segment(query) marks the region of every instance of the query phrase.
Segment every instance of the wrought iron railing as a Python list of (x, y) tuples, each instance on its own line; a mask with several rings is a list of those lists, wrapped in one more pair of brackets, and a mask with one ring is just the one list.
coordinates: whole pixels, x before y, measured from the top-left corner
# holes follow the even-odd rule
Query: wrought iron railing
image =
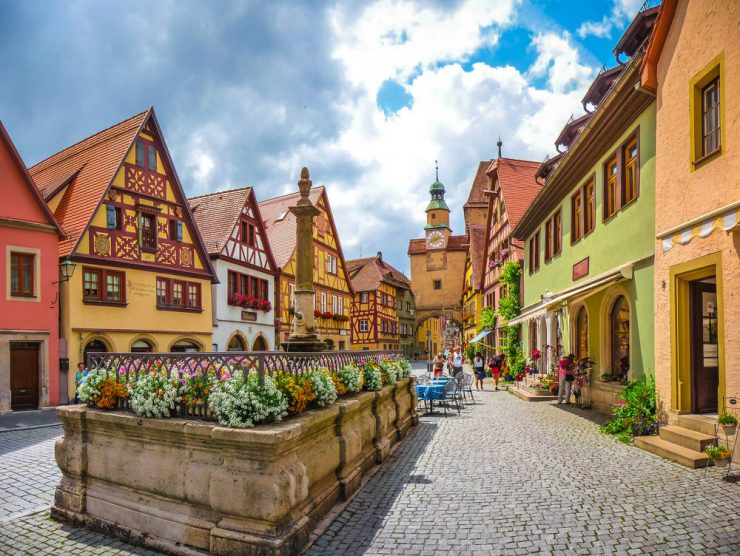
[[(279, 372), (295, 375), (317, 369), (327, 369), (335, 372), (351, 362), (363, 367), (369, 361), (379, 362), (390, 359), (400, 359), (404, 355), (399, 351), (327, 351), (311, 353), (273, 352), (222, 352), (160, 353), (112, 353), (108, 352), (88, 353), (86, 357), (86, 365), (88, 369), (104, 369), (109, 376), (115, 376), (117, 382), (126, 384), (138, 380), (139, 376), (153, 371), (166, 372), (169, 377), (181, 379), (186, 375), (190, 376), (212, 372), (220, 379), (225, 371), (231, 373), (235, 370), (256, 371), (262, 384), (265, 376), (273, 376)], [(182, 403), (177, 411), (181, 417), (213, 418), (206, 404), (189, 405)], [(127, 398), (118, 398), (116, 406), (120, 409), (129, 409)]]

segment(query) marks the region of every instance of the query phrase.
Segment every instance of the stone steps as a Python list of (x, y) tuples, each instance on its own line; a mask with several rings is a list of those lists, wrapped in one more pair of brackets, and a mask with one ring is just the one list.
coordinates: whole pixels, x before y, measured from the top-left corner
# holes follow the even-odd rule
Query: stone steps
[(697, 452), (703, 452), (706, 447), (715, 444), (716, 438), (713, 434), (709, 435), (676, 425), (667, 425), (660, 428), (659, 435), (662, 439)]
[(694, 469), (699, 468), (706, 467), (709, 461), (706, 454), (674, 443), (658, 436), (647, 436), (643, 437), (635, 437), (634, 442), (635, 446), (680, 464)]
[(540, 395), (534, 394), (522, 388), (509, 388), (509, 392), (517, 397), (522, 400), (531, 402), (548, 401), (557, 400), (557, 395)]
[(677, 425), (686, 429), (689, 429), (707, 435), (715, 436), (716, 417), (712, 417), (701, 415), (688, 414), (686, 415), (679, 415), (677, 421)]

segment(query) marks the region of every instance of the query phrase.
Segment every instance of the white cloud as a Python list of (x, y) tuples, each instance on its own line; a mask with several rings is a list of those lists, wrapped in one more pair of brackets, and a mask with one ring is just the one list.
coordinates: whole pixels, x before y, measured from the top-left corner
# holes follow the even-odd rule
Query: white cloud
[(643, 4), (645, 0), (614, 0), (614, 3), (609, 14), (604, 15), (601, 21), (586, 21), (579, 26), (577, 33), (580, 38), (584, 38), (590, 35), (602, 38), (610, 38), (613, 29), (622, 27), (626, 22), (631, 20), (636, 15)]
[(557, 92), (561, 92), (570, 87), (582, 87), (587, 79), (593, 77), (593, 70), (589, 67), (580, 63), (578, 50), (571, 44), (569, 33), (565, 32), (561, 34), (551, 33), (539, 34), (533, 38), (532, 43), (537, 52), (537, 58), (529, 70), (530, 74), (537, 77), (547, 74), (550, 87)]

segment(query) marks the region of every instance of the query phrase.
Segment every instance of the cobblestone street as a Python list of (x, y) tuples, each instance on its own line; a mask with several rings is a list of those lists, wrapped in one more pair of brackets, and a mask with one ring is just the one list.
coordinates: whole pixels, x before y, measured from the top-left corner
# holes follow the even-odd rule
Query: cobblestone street
[[(476, 396), (478, 403), (454, 417), (423, 417), (419, 426), (343, 510), (307, 553), (312, 556), (366, 554), (527, 554), (531, 553), (612, 554), (737, 554), (740, 549), (740, 484), (721, 481), (721, 470), (690, 470), (618, 442), (599, 433), (596, 425), (577, 412), (554, 405), (522, 402), (504, 392), (485, 392)], [(57, 477), (53, 457), (53, 437), (60, 433), (57, 428), (0, 434), (2, 462), (0, 554), (151, 554), (101, 535), (53, 522), (46, 511), (8, 520), (8, 516), (49, 503)]]

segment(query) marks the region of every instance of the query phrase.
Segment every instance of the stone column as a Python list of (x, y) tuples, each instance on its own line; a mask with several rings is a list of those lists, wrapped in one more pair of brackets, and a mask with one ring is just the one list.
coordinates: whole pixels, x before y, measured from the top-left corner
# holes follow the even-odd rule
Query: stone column
[(292, 323), (290, 338), (282, 345), (286, 352), (311, 352), (322, 351), (326, 349), (326, 344), (315, 334), (315, 292), (313, 286), (314, 247), (313, 242), (313, 217), (321, 212), (313, 206), (309, 198), (309, 193), (312, 185), (308, 169), (303, 167), (298, 185), (300, 192), (300, 197), (297, 203), (289, 209), (296, 217), (296, 260), (295, 313)]

